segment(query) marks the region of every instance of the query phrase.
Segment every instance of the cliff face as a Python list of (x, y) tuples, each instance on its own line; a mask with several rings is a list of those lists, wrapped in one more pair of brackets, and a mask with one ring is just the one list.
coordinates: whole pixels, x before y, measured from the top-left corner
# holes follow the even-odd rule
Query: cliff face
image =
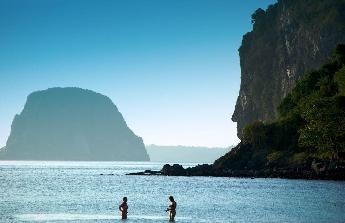
[(345, 179), (345, 65), (345, 44), (339, 44), (335, 50), (334, 56), (317, 70), (304, 75), (301, 79), (297, 81), (295, 86), (278, 107), (279, 115), (276, 120), (268, 123), (257, 121), (245, 127), (243, 133), (243, 138), (240, 144), (222, 157), (215, 161), (213, 167), (222, 173), (229, 171), (238, 174), (242, 172), (251, 175), (269, 176), (278, 174), (284, 177), (293, 177), (331, 179)]
[(318, 67), (327, 60), (338, 43), (345, 43), (345, 0), (280, 0), (275, 4), (270, 6), (266, 11), (259, 9), (252, 15), (253, 27), (252, 31), (244, 35), (241, 47), (239, 48), (241, 72), (241, 83), (240, 90), (232, 120), (237, 123), (238, 135), (241, 138), (243, 128), (248, 124), (256, 120), (264, 121), (271, 120), (277, 117), (277, 107), (285, 96), (290, 92), (295, 85), (296, 80), (299, 80), (305, 73)]
[[(184, 169), (178, 165), (165, 165), (159, 173), (152, 172), (154, 174), (177, 176), (211, 176), (244, 177), (267, 177), (345, 180), (345, 62), (345, 44), (339, 44), (335, 50), (335, 53), (327, 63), (322, 65), (319, 69), (304, 75), (297, 83), (290, 93), (286, 96), (278, 107), (279, 115), (276, 120), (266, 123), (258, 121), (252, 123), (245, 127), (243, 133), (243, 138), (239, 144), (229, 152), (215, 161), (211, 166), (206, 164)], [(152, 173), (137, 173), (141, 175)]]
[(120, 160), (146, 161), (150, 159), (148, 156), (141, 138), (135, 135), (128, 127), (120, 112), (108, 97), (92, 91), (78, 88), (53, 88), (42, 91), (38, 91), (29, 95), (24, 108), (20, 115), (16, 115), (13, 121), (10, 135), (7, 141), (6, 147), (0, 152), (0, 159), (25, 160)]

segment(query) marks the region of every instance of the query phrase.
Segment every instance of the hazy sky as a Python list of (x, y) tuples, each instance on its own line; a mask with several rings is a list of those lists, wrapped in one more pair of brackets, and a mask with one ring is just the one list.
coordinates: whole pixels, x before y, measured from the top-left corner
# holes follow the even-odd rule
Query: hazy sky
[(241, 43), (242, 35), (251, 30), (251, 15), (259, 6), (265, 9), (276, 0), (106, 0), (102, 1), (76, 0), (0, 0), (0, 147), (5, 145), (14, 115), (22, 110), (28, 94), (34, 91), (57, 86), (74, 86), (89, 89), (109, 96), (117, 106), (131, 129), (144, 139), (145, 144), (175, 145), (226, 146), (237, 143), (236, 126), (231, 120), (240, 84), (240, 72), (238, 50)]

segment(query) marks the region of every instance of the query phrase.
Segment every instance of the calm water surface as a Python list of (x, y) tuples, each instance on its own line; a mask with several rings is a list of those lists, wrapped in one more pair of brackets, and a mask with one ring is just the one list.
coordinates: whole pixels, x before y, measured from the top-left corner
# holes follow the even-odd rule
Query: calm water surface
[[(176, 222), (186, 223), (207, 222), (213, 223), (220, 222), (345, 222), (345, 182), (272, 179), (253, 179), (198, 177), (133, 176), (126, 176), (125, 173), (140, 171), (148, 169), (158, 170), (162, 168), (162, 163), (120, 162), (30, 162), (0, 161), (0, 222), (122, 222), (119, 217), (118, 206), (123, 196), (128, 196), (129, 218), (125, 223), (168, 222), (165, 210), (168, 204), (168, 196), (173, 195), (177, 202), (177, 211)], [(192, 164), (183, 164), (187, 166)]]

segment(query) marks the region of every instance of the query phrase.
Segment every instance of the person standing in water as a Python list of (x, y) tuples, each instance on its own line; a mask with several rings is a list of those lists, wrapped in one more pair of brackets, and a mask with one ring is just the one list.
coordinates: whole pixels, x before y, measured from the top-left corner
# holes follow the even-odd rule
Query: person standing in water
[(169, 199), (170, 200), (170, 204), (169, 206), (166, 210), (166, 212), (169, 212), (169, 221), (172, 222), (173, 222), (176, 214), (176, 207), (177, 205), (175, 201), (174, 200), (173, 196), (170, 196)]
[(119, 209), (121, 213), (121, 218), (123, 219), (127, 219), (128, 208), (127, 201), (127, 197), (123, 197), (123, 202), (120, 204)]

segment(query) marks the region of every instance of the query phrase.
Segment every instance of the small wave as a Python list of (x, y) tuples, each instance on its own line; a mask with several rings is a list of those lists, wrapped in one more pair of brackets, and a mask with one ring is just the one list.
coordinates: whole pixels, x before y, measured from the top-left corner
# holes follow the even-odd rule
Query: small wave
[[(24, 221), (65, 221), (86, 220), (111, 220), (120, 219), (120, 217), (115, 215), (93, 214), (77, 214), (59, 213), (55, 213), (45, 214), (39, 213), (41, 214), (24, 214), (18, 215), (15, 217), (19, 220)], [(130, 219), (137, 220), (143, 219), (141, 220), (162, 220), (167, 219), (167, 216), (158, 216), (136, 215), (132, 215), (127, 217)], [(183, 220), (187, 220), (191, 218), (183, 217), (178, 217), (178, 219)]]
[(15, 216), (20, 220), (25, 221), (64, 221), (83, 220), (106, 220), (119, 219), (119, 218), (113, 215), (109, 215), (89, 214), (75, 214), (59, 213), (56, 213), (52, 214), (23, 214)]

